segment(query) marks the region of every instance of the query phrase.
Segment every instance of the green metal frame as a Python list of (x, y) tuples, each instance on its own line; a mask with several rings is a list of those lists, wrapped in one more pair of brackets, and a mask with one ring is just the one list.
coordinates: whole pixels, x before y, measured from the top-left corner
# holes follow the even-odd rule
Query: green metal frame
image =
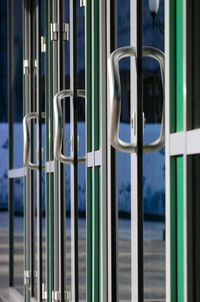
[[(87, 89), (87, 153), (99, 150), (101, 141), (100, 132), (101, 127), (100, 120), (100, 1), (90, 0), (92, 1), (87, 1), (86, 12), (86, 39), (87, 67), (86, 73), (87, 77), (87, 81), (86, 85)], [(96, 301), (100, 301), (101, 299), (101, 235), (101, 203), (100, 205), (101, 197), (101, 168), (96, 166), (87, 168), (87, 302)]]
[[(170, 237), (171, 242), (170, 246), (171, 260), (171, 274), (170, 278), (171, 296), (171, 302), (179, 302), (184, 301), (184, 161), (183, 156), (170, 157), (170, 222), (171, 226)], [(184, 98), (183, 93), (183, 18), (183, 0), (175, 0), (177, 1), (170, 0), (170, 28), (169, 32), (170, 46), (170, 133), (183, 131), (184, 127), (183, 102)]]

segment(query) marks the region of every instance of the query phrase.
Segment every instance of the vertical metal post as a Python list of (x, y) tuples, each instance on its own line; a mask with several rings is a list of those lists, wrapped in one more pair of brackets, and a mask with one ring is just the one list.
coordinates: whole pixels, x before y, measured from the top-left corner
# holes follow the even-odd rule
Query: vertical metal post
[(77, 123), (78, 119), (77, 94), (78, 83), (77, 66), (77, 4), (78, 4), (76, 0), (70, 0), (70, 64), (70, 88), (73, 92), (73, 96), (70, 101), (70, 109), (71, 130), (71, 134), (72, 140), (73, 150), (71, 150), (71, 155), (74, 159), (74, 163), (71, 166), (71, 244), (72, 266), (71, 278), (72, 290), (72, 301), (78, 302), (79, 298), (78, 258), (78, 177), (77, 154)]
[[(33, 172), (28, 168), (25, 180), (25, 209), (24, 213), (25, 229), (25, 271), (31, 272), (31, 284), (25, 286), (25, 301), (29, 301), (30, 297), (33, 293), (33, 282), (34, 278), (33, 271), (33, 265), (32, 267), (33, 261), (34, 253), (31, 252), (33, 246), (32, 245), (33, 242), (32, 237), (34, 227), (33, 225), (32, 208), (34, 200), (33, 195), (33, 187), (34, 183), (33, 178)], [(33, 78), (32, 71), (34, 64), (33, 56), (32, 33), (33, 35), (32, 26), (32, 4), (30, 0), (28, 1), (24, 1), (24, 21), (24, 59), (28, 61), (28, 72), (25, 76), (25, 91), (24, 98), (25, 96), (24, 105), (25, 109), (24, 114), (33, 111)], [(33, 141), (32, 139), (31, 154), (31, 158), (33, 158)], [(31, 130), (31, 134), (33, 134), (33, 124)]]
[[(65, 301), (65, 258), (65, 231), (66, 227), (65, 222), (66, 213), (65, 200), (65, 167), (63, 163), (59, 163), (59, 283), (60, 301)], [(64, 1), (58, 1), (58, 8), (57, 13), (58, 11), (57, 19), (59, 24), (58, 45), (58, 90), (60, 91), (64, 88), (65, 70), (64, 65), (65, 67), (64, 50), (63, 32), (64, 20)], [(63, 103), (63, 112), (65, 112), (65, 106)], [(63, 143), (63, 152), (64, 150), (64, 141)]]
[[(58, 161), (55, 161), (54, 183), (54, 292), (59, 291), (59, 248), (58, 250), (59, 242), (59, 210), (58, 206), (59, 202), (59, 187), (60, 177), (59, 179), (60, 171), (60, 165)], [(58, 40), (54, 40), (49, 43), (52, 43), (53, 47), (53, 94), (54, 95), (49, 98), (53, 97), (58, 91), (59, 89), (59, 79), (58, 81), (59, 75), (58, 53)], [(58, 12), (57, 14), (58, 6), (58, 2), (57, 0), (55, 1), (50, 1), (50, 7), (52, 7), (52, 23), (50, 24), (57, 23), (58, 23)], [(50, 128), (50, 131), (49, 136), (51, 137), (53, 134)], [(50, 102), (50, 109), (51, 111), (53, 107), (51, 103)], [(50, 141), (50, 145), (51, 147), (51, 143), (53, 144), (54, 143)], [(51, 57), (50, 60), (52, 59)]]
[[(36, 52), (35, 43), (36, 39), (35, 30), (35, 1), (31, 1), (29, 5), (30, 32), (30, 34), (27, 38), (30, 44), (30, 72), (29, 70), (30, 76), (30, 96), (28, 100), (29, 104), (29, 112), (35, 112), (36, 108), (36, 104), (35, 83), (35, 63), (36, 55), (35, 50)], [(35, 172), (32, 170), (30, 170), (30, 180), (29, 188), (28, 192), (30, 201), (30, 216), (27, 217), (28, 221), (30, 221), (30, 261), (31, 283), (30, 285), (31, 289), (31, 296), (33, 297), (35, 294), (35, 237)], [(35, 141), (35, 120), (31, 120), (31, 161), (34, 162), (35, 153), (34, 149)]]
[[(109, 288), (108, 297), (108, 301), (118, 301), (119, 297), (118, 296), (118, 212), (117, 191), (118, 187), (117, 182), (117, 152), (108, 143), (108, 259), (109, 263), (108, 274), (108, 290)], [(117, 47), (117, 0), (110, 0), (107, 4), (107, 36), (107, 47), (108, 51), (107, 56), (109, 56)], [(110, 109), (108, 104), (107, 112), (109, 121), (109, 115)], [(109, 98), (109, 92), (108, 94), (108, 100)]]
[(100, 253), (100, 260), (101, 266), (100, 271), (101, 275), (100, 279), (101, 291), (100, 295), (101, 297), (101, 301), (108, 301), (108, 273), (107, 275), (108, 267), (108, 236), (107, 238), (108, 230), (108, 225), (107, 202), (108, 187), (107, 176), (107, 120), (107, 40), (106, 16), (107, 8), (107, 2), (108, 1), (104, 0), (100, 2), (100, 64), (100, 105), (101, 139), (102, 165), (101, 166), (101, 179), (99, 180), (101, 185), (101, 189), (100, 196), (101, 196), (100, 203), (100, 215), (101, 219), (100, 224), (101, 228), (100, 233), (100, 240), (101, 244)]
[(38, 293), (37, 297), (38, 301), (42, 301), (42, 131), (41, 126), (42, 128), (41, 121), (42, 117), (41, 116), (42, 108), (41, 85), (41, 1), (37, 0), (36, 3), (36, 60), (37, 64), (36, 81), (36, 91), (37, 111), (38, 115), (37, 124), (37, 147), (38, 159), (37, 161), (39, 168), (37, 172), (37, 253), (38, 257), (37, 274), (37, 293)]
[[(13, 1), (9, 0), (7, 5), (8, 35), (8, 41), (7, 39), (8, 45), (8, 113), (9, 135), (9, 170), (13, 168), (13, 159), (14, 161), (13, 154), (13, 90), (12, 83), (14, 83), (13, 76), (14, 75), (13, 68), (14, 65), (13, 60), (13, 40), (14, 42), (13, 36), (14, 30), (13, 26), (14, 20), (13, 5)], [(14, 262), (13, 247), (14, 249), (14, 236), (13, 232), (14, 230), (13, 226), (14, 222), (14, 203), (13, 205), (14, 199), (14, 186), (13, 179), (9, 179), (8, 201), (9, 217), (9, 286), (13, 286)]]
[(142, 22), (142, 14), (143, 4), (141, 0), (137, 0), (137, 59), (137, 116), (137, 176), (138, 210), (138, 268), (138, 301), (142, 302), (144, 299), (143, 268), (143, 86), (142, 63), (142, 29), (143, 31)]

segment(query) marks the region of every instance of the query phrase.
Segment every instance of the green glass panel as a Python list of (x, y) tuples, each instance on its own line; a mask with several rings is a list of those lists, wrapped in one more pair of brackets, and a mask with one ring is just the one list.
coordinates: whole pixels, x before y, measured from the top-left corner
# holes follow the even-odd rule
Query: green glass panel
[(183, 0), (177, 0), (176, 3), (176, 131), (182, 131), (183, 129)]

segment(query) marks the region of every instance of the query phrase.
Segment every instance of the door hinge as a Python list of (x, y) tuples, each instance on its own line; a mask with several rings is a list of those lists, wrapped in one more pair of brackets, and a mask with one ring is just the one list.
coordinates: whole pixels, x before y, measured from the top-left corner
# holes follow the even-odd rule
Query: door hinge
[[(51, 39), (52, 41), (56, 41), (58, 40), (59, 28), (59, 24), (57, 23), (51, 23)], [(62, 36), (63, 40), (69, 40), (69, 23), (63, 23), (62, 32)]]
[(27, 270), (25, 271), (24, 272), (24, 285), (26, 285), (30, 286), (31, 282), (31, 271)]
[(44, 36), (41, 36), (41, 52), (44, 53), (46, 52), (46, 40)]
[(37, 271), (35, 271), (33, 277), (33, 281), (32, 278), (31, 271), (27, 270), (25, 271), (24, 272), (24, 285), (26, 285), (30, 286), (32, 282), (33, 286), (34, 285), (37, 283)]
[(63, 23), (63, 40), (67, 41), (68, 39), (69, 41), (69, 23)]
[[(61, 293), (58, 291), (53, 291), (52, 294), (52, 300), (55, 301), (61, 301)], [(66, 302), (70, 302), (71, 300), (71, 291), (65, 291), (64, 294), (64, 301)]]
[(42, 300), (47, 300), (47, 294), (46, 287), (44, 283), (42, 283)]
[(54, 41), (58, 40), (58, 37), (59, 27), (58, 23), (51, 23), (51, 40)]
[(23, 62), (23, 74), (26, 75), (30, 73), (30, 61), (27, 59), (26, 58)]
[(80, 7), (86, 7), (86, 0), (80, 0)]

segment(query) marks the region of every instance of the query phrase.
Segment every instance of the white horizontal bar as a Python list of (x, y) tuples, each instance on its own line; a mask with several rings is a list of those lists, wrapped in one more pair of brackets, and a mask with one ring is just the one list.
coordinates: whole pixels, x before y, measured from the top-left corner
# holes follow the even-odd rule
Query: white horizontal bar
[(185, 143), (185, 137), (184, 132), (178, 132), (176, 133), (170, 134), (170, 156), (174, 156), (179, 155), (184, 153)]
[(54, 173), (55, 171), (55, 161), (53, 160), (51, 161), (49, 161), (45, 163), (45, 169), (46, 173)]
[(102, 154), (101, 150), (97, 150), (96, 152), (95, 150), (95, 166), (101, 166), (102, 162)]
[(25, 167), (21, 168), (20, 168), (8, 170), (8, 178), (18, 178), (25, 177), (26, 175), (27, 168)]
[(199, 154), (200, 152), (200, 129), (197, 129), (193, 130), (187, 131), (186, 137), (187, 141), (187, 152), (188, 156), (190, 154)]

